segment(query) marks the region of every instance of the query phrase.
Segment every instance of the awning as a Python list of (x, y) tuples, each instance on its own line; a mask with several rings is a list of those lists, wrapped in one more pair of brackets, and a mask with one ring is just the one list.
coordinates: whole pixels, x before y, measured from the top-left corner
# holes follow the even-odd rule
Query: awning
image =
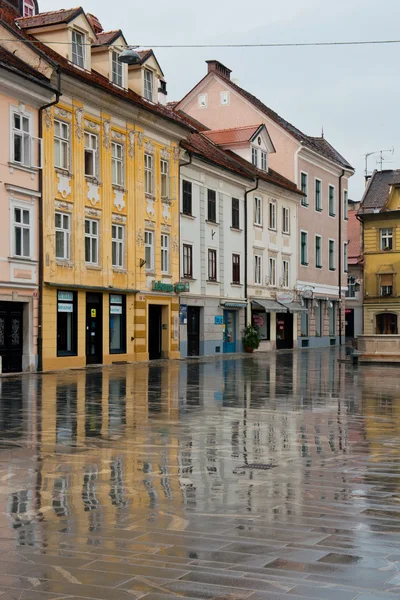
[(228, 308), (245, 308), (247, 307), (247, 303), (235, 302), (227, 302), (222, 305), (222, 306)]
[(288, 309), (289, 313), (295, 313), (308, 312), (308, 309), (297, 302), (293, 302), (284, 306)]
[(253, 300), (251, 303), (253, 308), (259, 308), (263, 309), (267, 312), (287, 312), (286, 310), (286, 306), (282, 305), (277, 302), (273, 300), (261, 299), (257, 299), (259, 300)]

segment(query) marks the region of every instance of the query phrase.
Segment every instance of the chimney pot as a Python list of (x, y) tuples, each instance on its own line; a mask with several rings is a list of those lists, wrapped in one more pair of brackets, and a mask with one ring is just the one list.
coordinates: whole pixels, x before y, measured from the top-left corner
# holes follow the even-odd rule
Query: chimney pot
[(213, 72), (215, 72), (230, 80), (230, 77), (232, 70), (227, 67), (220, 62), (216, 60), (210, 60), (206, 61), (208, 65), (208, 73)]

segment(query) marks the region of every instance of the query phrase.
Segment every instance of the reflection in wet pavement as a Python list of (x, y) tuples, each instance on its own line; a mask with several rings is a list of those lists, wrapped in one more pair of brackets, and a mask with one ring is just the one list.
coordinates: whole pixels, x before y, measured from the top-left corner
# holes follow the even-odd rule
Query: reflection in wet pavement
[(400, 381), (398, 368), (368, 365), (357, 369), (337, 362), (337, 351), (329, 349), (222, 359), (135, 365), (0, 380), (0, 600), (53, 600), (62, 598), (120, 600), (144, 597), (149, 600), (181, 598), (276, 600), (301, 598), (377, 600), (399, 597), (400, 589)]

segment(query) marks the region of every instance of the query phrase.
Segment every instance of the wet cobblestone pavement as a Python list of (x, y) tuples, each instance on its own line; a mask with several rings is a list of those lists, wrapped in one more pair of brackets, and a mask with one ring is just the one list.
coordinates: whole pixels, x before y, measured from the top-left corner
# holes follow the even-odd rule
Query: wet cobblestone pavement
[(398, 367), (352, 366), (337, 362), (338, 351), (331, 349), (212, 360), (126, 366), (0, 380), (0, 600), (53, 600), (67, 599), (129, 600), (144, 597), (148, 600), (186, 599), (275, 600), (317, 599), (326, 600), (386, 600), (400, 596), (400, 372)]

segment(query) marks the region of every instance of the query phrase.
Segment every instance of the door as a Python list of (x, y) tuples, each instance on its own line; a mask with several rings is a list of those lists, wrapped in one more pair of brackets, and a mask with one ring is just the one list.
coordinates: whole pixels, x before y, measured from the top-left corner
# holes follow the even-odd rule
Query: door
[(162, 346), (162, 306), (154, 305), (149, 305), (149, 312), (148, 316), (149, 320), (148, 333), (148, 344), (149, 360), (156, 360), (161, 358)]
[(276, 349), (293, 349), (293, 314), (286, 312), (288, 313), (277, 313), (276, 318)]
[(348, 338), (354, 338), (354, 309), (345, 309), (345, 337)]
[(23, 338), (23, 303), (0, 302), (0, 355), (2, 359), (2, 367), (4, 373), (13, 372), (22, 372)]
[(103, 360), (102, 345), (102, 294), (87, 293), (86, 298), (86, 364), (102, 364)]
[(232, 353), (236, 352), (236, 312), (224, 310), (224, 336), (223, 353)]
[(188, 348), (188, 356), (199, 356), (200, 340), (200, 308), (188, 306), (187, 313), (187, 326)]

